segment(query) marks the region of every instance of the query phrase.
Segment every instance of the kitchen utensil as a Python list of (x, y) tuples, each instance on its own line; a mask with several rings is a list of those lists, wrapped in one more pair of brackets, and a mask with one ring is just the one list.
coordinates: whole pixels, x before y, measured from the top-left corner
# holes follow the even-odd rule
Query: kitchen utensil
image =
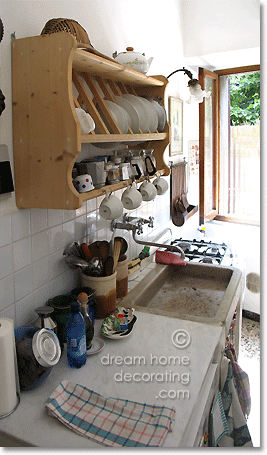
[(165, 179), (161, 177), (157, 177), (153, 182), (153, 183), (157, 190), (157, 194), (160, 195), (164, 194), (168, 189), (168, 183)]
[(105, 102), (111, 114), (119, 127), (123, 134), (126, 134), (128, 130), (128, 118), (126, 114), (126, 111), (120, 106), (110, 101), (105, 99)]
[(118, 166), (115, 165), (110, 167), (107, 173), (107, 180), (108, 184), (112, 184), (117, 183), (119, 182), (120, 178), (119, 166)]
[(157, 101), (152, 98), (148, 98), (149, 102), (153, 105), (157, 113), (158, 119), (158, 132), (162, 132), (164, 129), (166, 124), (167, 118), (166, 112), (163, 106)]
[(110, 246), (109, 242), (104, 240), (105, 241), (100, 241), (99, 245), (100, 255), (101, 253), (102, 262), (104, 263), (108, 256), (109, 252)]
[(74, 181), (76, 183), (79, 193), (82, 193), (90, 191), (94, 189), (92, 178), (89, 174), (83, 174), (85, 175), (80, 175), (75, 178)]
[(88, 351), (87, 349), (87, 356), (96, 354), (102, 350), (105, 344), (103, 339), (100, 338), (96, 336), (94, 336), (91, 347)]
[(129, 186), (127, 188), (122, 195), (121, 200), (124, 208), (130, 210), (132, 210), (138, 208), (142, 203), (142, 196), (140, 192), (138, 190), (135, 182), (134, 182)]
[(156, 174), (157, 170), (155, 166), (155, 164), (152, 158), (149, 154), (146, 154), (144, 158), (145, 163), (146, 171), (149, 176), (152, 176)]
[(157, 263), (170, 264), (174, 265), (183, 266), (187, 265), (188, 262), (181, 259), (181, 258), (179, 255), (179, 254), (167, 251), (163, 251), (158, 249), (156, 252), (155, 257), (155, 262)]
[(15, 334), (17, 355), (19, 380), (21, 390), (30, 390), (38, 386), (50, 373), (54, 365), (58, 363), (61, 353), (59, 342), (57, 336), (52, 331), (35, 327), (27, 326), (25, 327), (19, 327), (15, 329)]
[(176, 209), (177, 213), (179, 212), (184, 213), (186, 210), (181, 199), (181, 198), (178, 197), (175, 204)]
[(135, 108), (137, 110), (139, 118), (139, 126), (143, 133), (147, 133), (149, 129), (150, 123), (149, 111), (146, 107), (140, 100), (138, 96), (130, 94), (122, 94), (123, 98), (130, 102)]
[(66, 341), (66, 334), (65, 332), (66, 328), (66, 324), (67, 318), (70, 313), (71, 309), (71, 304), (74, 300), (73, 296), (68, 294), (58, 295), (48, 300), (46, 304), (54, 309), (53, 315), (53, 319), (57, 326), (57, 335), (58, 337), (62, 351), (64, 347), (63, 345)]
[(157, 112), (155, 108), (147, 99), (143, 97), (139, 97), (140, 101), (145, 105), (149, 112), (149, 117), (150, 121), (149, 125), (149, 129), (151, 133), (155, 133), (157, 131), (158, 125), (158, 117)]
[(150, 181), (146, 180), (141, 184), (139, 191), (140, 190), (142, 197), (143, 201), (150, 201), (154, 199), (157, 195), (157, 190), (155, 186)]
[(115, 240), (120, 240), (121, 244), (120, 257), (124, 255), (125, 255), (125, 254), (128, 249), (128, 243), (123, 237), (117, 236), (116, 236), (114, 240), (117, 239)]
[(96, 241), (92, 243), (91, 243), (88, 248), (89, 248), (91, 255), (92, 258), (99, 258), (101, 257), (100, 246), (100, 241)]
[(119, 165), (120, 173), (120, 180), (122, 180), (122, 181), (130, 179), (132, 174), (131, 170), (131, 166), (130, 163), (122, 163)]
[[(121, 336), (126, 336), (130, 334), (137, 319), (137, 318), (133, 313), (133, 309), (126, 309), (122, 307), (119, 307), (115, 309), (115, 315), (114, 313), (109, 316), (104, 320), (102, 324), (101, 331), (102, 335), (103, 335), (108, 338), (117, 339), (121, 338)], [(114, 326), (116, 322), (116, 318), (118, 314), (126, 315), (124, 316), (127, 317), (128, 322), (127, 324), (127, 328), (123, 330), (123, 329), (116, 330)]]
[[(111, 270), (111, 275), (104, 276), (98, 277), (87, 276), (82, 273), (82, 285), (91, 287), (95, 292), (95, 315), (96, 319), (103, 319), (109, 315), (115, 309), (116, 305), (116, 280), (117, 272), (113, 273)], [(106, 260), (109, 261), (109, 256)]]
[(75, 257), (62, 254), (67, 264), (72, 268), (80, 267), (84, 269), (88, 267), (88, 262), (80, 258)]
[(67, 32), (71, 34), (76, 38), (78, 42), (91, 45), (92, 46), (88, 35), (85, 29), (76, 21), (72, 19), (58, 18), (53, 18), (46, 22), (41, 34), (49, 34), (57, 32), (63, 32), (61, 31)]
[(108, 256), (105, 261), (103, 265), (104, 272), (104, 276), (108, 276), (112, 275), (114, 266), (114, 260), (112, 256)]
[(138, 112), (136, 108), (132, 103), (125, 99), (121, 96), (114, 96), (114, 98), (117, 104), (123, 108), (128, 114), (131, 120), (131, 128), (134, 134), (135, 134), (139, 133), (140, 123)]
[(122, 215), (123, 211), (123, 207), (122, 203), (120, 199), (114, 195), (113, 196), (110, 192), (103, 200), (100, 205), (99, 209), (99, 213), (101, 217), (107, 220), (113, 220), (120, 217)]
[(92, 177), (93, 183), (95, 188), (98, 189), (104, 186), (105, 184), (106, 179), (105, 164), (104, 160), (98, 159), (96, 161), (86, 160), (81, 161), (80, 163), (76, 163), (75, 165), (78, 170), (79, 174), (84, 174), (88, 173)]
[(87, 242), (86, 244), (85, 242), (81, 244), (81, 250), (83, 254), (84, 259), (87, 261), (88, 261), (92, 258), (92, 254), (87, 244)]
[(113, 272), (114, 274), (117, 264), (120, 254), (121, 248), (121, 240), (115, 238), (114, 241), (114, 252), (113, 257), (114, 261), (113, 268)]
[(93, 119), (90, 114), (86, 113), (83, 109), (79, 108), (75, 108), (76, 112), (81, 128), (81, 134), (88, 134), (95, 129), (95, 124)]
[(153, 60), (153, 56), (147, 60), (144, 53), (142, 54), (138, 52), (134, 52), (134, 48), (132, 47), (127, 47), (126, 52), (122, 52), (118, 54), (117, 51), (112, 54), (115, 60), (121, 64), (144, 74), (146, 74), (149, 69), (151, 64)]
[(128, 259), (126, 255), (122, 255), (120, 251), (119, 259), (117, 263), (116, 269), (117, 273), (116, 282), (116, 293), (117, 299), (121, 298), (126, 296), (128, 292)]
[(50, 315), (54, 312), (53, 308), (46, 305), (47, 306), (42, 306), (35, 309), (35, 311), (38, 315), (39, 317), (35, 324), (37, 327), (51, 330), (56, 333), (57, 333), (57, 326), (55, 322), (53, 320)]

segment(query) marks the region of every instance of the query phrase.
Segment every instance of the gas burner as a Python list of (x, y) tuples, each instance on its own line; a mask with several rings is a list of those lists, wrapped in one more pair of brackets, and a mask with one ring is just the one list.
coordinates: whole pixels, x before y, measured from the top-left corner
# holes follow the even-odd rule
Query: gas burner
[(225, 256), (228, 246), (224, 243), (220, 244), (210, 241), (206, 241), (203, 239), (199, 240), (195, 239), (191, 240), (187, 240), (180, 238), (181, 239), (176, 239), (171, 242), (172, 245), (177, 245), (184, 250), (185, 256), (189, 261), (196, 262), (208, 263), (217, 265), (221, 264)]

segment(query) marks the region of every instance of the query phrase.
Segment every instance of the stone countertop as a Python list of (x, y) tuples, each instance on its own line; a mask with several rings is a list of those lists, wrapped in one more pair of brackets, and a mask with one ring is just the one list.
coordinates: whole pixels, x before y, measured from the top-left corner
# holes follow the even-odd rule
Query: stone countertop
[[(86, 365), (79, 369), (72, 369), (67, 365), (66, 347), (59, 362), (45, 381), (34, 390), (21, 393), (20, 404), (14, 413), (0, 421), (0, 436), (17, 441), (22, 445), (57, 448), (101, 448), (99, 444), (78, 435), (47, 414), (44, 403), (61, 381), (65, 379), (83, 385), (107, 397), (117, 397), (152, 404), (170, 406), (176, 409), (173, 431), (168, 434), (163, 447), (179, 447), (184, 434), (195, 409), (207, 371), (212, 360), (215, 349), (221, 337), (222, 328), (168, 317), (136, 312), (137, 321), (130, 336), (117, 340), (105, 338), (105, 346), (98, 354), (88, 356)], [(100, 337), (101, 321), (95, 321), (95, 335)], [(188, 341), (188, 334), (191, 342), (184, 348), (175, 346), (173, 339), (180, 344)], [(173, 378), (174, 372), (179, 374)]]

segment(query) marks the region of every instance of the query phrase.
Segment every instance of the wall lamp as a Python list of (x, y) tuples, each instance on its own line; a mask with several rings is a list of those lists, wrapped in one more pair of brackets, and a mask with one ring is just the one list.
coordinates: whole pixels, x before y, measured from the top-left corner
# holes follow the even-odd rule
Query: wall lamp
[(201, 89), (198, 79), (193, 79), (193, 76), (191, 72), (183, 67), (184, 68), (180, 69), (174, 71), (170, 74), (167, 77), (167, 79), (174, 74), (178, 72), (183, 71), (185, 75), (189, 77), (188, 85), (190, 93), (190, 97), (187, 103), (190, 104), (192, 100), (193, 101), (197, 103), (199, 103), (203, 102), (203, 98), (205, 97), (209, 97), (211, 93)]

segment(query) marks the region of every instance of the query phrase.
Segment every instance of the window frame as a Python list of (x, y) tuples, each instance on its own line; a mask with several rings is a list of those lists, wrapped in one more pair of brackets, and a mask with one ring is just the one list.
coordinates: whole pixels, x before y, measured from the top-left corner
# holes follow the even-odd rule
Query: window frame
[(203, 68), (199, 68), (199, 82), (203, 90), (205, 89), (205, 75), (213, 79), (214, 79), (216, 87), (215, 92), (213, 127), (214, 128), (213, 149), (213, 165), (214, 169), (213, 176), (213, 210), (209, 213), (205, 213), (205, 128), (205, 101), (199, 105), (199, 224), (202, 225), (206, 221), (214, 219), (218, 220), (243, 224), (253, 224), (260, 225), (256, 222), (249, 222), (240, 218), (220, 215), (219, 210), (220, 178), (220, 82), (219, 77), (241, 73), (260, 71), (260, 65), (251, 65), (247, 66), (223, 69), (213, 71), (213, 72)]

